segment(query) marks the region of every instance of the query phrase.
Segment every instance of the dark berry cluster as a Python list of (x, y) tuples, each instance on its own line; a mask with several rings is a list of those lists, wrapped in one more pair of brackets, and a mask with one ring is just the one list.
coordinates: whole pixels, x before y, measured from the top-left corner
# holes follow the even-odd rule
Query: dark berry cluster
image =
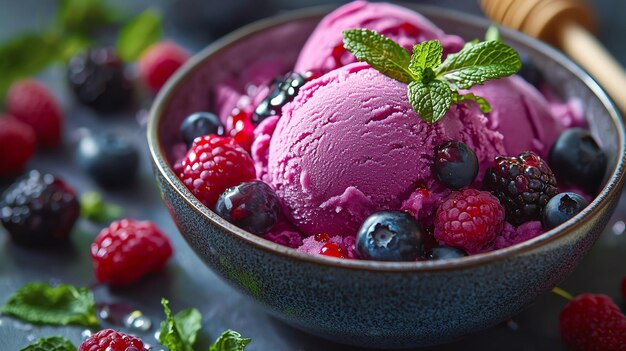
[(309, 74), (301, 74), (293, 72), (288, 74), (281, 80), (274, 83), (267, 97), (260, 102), (252, 116), (252, 122), (259, 123), (270, 116), (277, 115), (285, 104), (293, 100), (302, 85), (308, 81)]

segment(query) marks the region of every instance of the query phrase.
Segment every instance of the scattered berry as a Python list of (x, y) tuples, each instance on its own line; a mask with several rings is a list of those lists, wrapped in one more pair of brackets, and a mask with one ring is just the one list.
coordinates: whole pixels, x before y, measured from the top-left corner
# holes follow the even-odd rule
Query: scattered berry
[(79, 215), (79, 205), (74, 190), (67, 185), (61, 180), (49, 174), (42, 174), (37, 171), (30, 171), (27, 175), (17, 180), (4, 192), (0, 201), (0, 220), (14, 241), (20, 244), (36, 246), (55, 244), (65, 242), (68, 238), (72, 228)]
[(608, 296), (604, 295), (582, 294), (571, 300), (560, 313), (559, 325), (562, 339), (569, 349), (584, 351), (601, 351), (622, 350), (626, 349), (626, 317)]
[(113, 48), (107, 47), (93, 48), (84, 53), (73, 57), (68, 64), (68, 80), (78, 100), (85, 105), (90, 107), (99, 112), (113, 112), (122, 110), (130, 105), (133, 97), (133, 84), (127, 76), (125, 72), (125, 67)]
[(558, 193), (555, 176), (543, 159), (533, 152), (525, 152), (516, 157), (497, 156), (493, 166), (487, 170), (483, 186), (500, 200), (506, 211), (506, 220), (515, 226), (528, 221), (540, 220), (542, 216), (542, 210), (549, 200)]
[(33, 128), (36, 136), (38, 145), (45, 147), (50, 147), (58, 145), (61, 139), (62, 119), (61, 110), (56, 100), (46, 86), (34, 80), (23, 80), (15, 83), (11, 86), (6, 96), (6, 105), (9, 114)]
[(187, 116), (181, 125), (180, 130), (183, 140), (187, 145), (190, 148), (195, 138), (210, 134), (221, 136), (225, 133), (223, 124), (215, 114), (208, 112), (197, 112)]
[(107, 132), (99, 134), (83, 137), (78, 146), (77, 155), (77, 161), (80, 167), (95, 180), (100, 184), (106, 187), (119, 187), (132, 185), (137, 173), (139, 162), (139, 153), (133, 142), (121, 134), (112, 132)]
[(235, 142), (241, 146), (247, 151), (251, 151), (251, 146), (254, 140), (254, 127), (250, 120), (250, 115), (244, 111), (238, 109), (234, 109), (233, 113), (228, 117), (227, 121), (227, 125), (228, 135), (233, 138)]
[(581, 196), (575, 193), (567, 192), (569, 193), (562, 193), (558, 194), (549, 200), (543, 211), (542, 221), (545, 231), (556, 227), (573, 217), (585, 208), (589, 203)]
[(179, 176), (181, 180), (190, 191), (204, 204), (212, 209), (218, 197), (227, 189), (248, 181), (255, 179), (255, 171), (253, 161), (248, 153), (231, 138), (226, 138), (209, 135), (196, 139), (182, 162), (182, 170)]
[(436, 212), (434, 227), (434, 236), (440, 244), (463, 249), (466, 253), (474, 254), (493, 241), (503, 228), (505, 215), (504, 210), (498, 199), (489, 193), (473, 189), (466, 189), (459, 192), (453, 192), (441, 205)]
[(147, 49), (140, 57), (138, 63), (139, 74), (144, 83), (154, 92), (158, 92), (168, 79), (187, 61), (190, 56), (188, 52), (175, 43), (168, 41), (164, 41), (155, 44)]
[(252, 116), (252, 122), (257, 124), (268, 117), (278, 114), (283, 106), (292, 100), (297, 95), (299, 90), (313, 75), (308, 73), (302, 74), (292, 72), (285, 75), (282, 80), (275, 82), (275, 83), (270, 90), (267, 97), (260, 102)]
[(92, 335), (88, 338), (79, 346), (78, 351), (148, 351), (141, 340), (132, 336), (110, 329), (104, 329)]
[(331, 257), (340, 258), (346, 258), (346, 256), (342, 248), (338, 245), (334, 243), (330, 242), (325, 244), (324, 245), (320, 250), (320, 254), (323, 255)]
[(356, 242), (356, 250), (360, 258), (383, 261), (415, 261), (422, 253), (422, 249), (423, 233), (415, 219), (407, 213), (399, 211), (382, 211), (373, 214), (366, 218), (357, 235)]
[(468, 255), (464, 251), (454, 247), (446, 246), (437, 246), (432, 248), (431, 253), (428, 259), (437, 260), (445, 260), (458, 258), (463, 257)]
[(156, 225), (148, 221), (139, 221), (131, 219), (123, 219), (113, 222), (99, 233), (91, 247), (91, 256), (94, 264), (96, 277), (99, 282), (117, 285), (124, 285), (132, 283), (138, 280), (146, 274), (161, 270), (172, 254), (172, 249), (168, 237), (163, 234)]
[(573, 128), (564, 131), (553, 145), (550, 151), (548, 160), (555, 174), (563, 185), (567, 185), (579, 188), (590, 194), (595, 194), (599, 187), (603, 179), (607, 165), (607, 158), (602, 150), (588, 131), (578, 128)]
[(520, 69), (517, 74), (524, 78), (527, 82), (536, 87), (539, 88), (543, 85), (544, 81), (543, 73), (539, 70), (530, 57), (525, 55), (520, 55), (521, 60), (522, 64)]
[(24, 166), (34, 153), (36, 144), (35, 134), (32, 128), (28, 125), (11, 116), (4, 116), (0, 115), (0, 177), (4, 177), (14, 175), (20, 172)]
[(474, 152), (465, 144), (461, 142), (451, 141), (440, 145), (435, 148), (434, 162), (433, 169), (438, 180), (448, 188), (456, 190), (467, 186), (473, 183), (478, 173), (478, 161)]
[(229, 188), (218, 198), (215, 208), (215, 212), (223, 218), (241, 228), (257, 235), (263, 235), (270, 231), (273, 226), (277, 223), (279, 215), (279, 201), (275, 193), (271, 187), (262, 181), (252, 181)]

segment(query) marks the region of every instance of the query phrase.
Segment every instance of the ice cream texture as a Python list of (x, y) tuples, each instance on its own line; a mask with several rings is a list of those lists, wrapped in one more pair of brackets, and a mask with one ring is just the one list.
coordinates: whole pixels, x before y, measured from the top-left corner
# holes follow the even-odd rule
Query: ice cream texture
[(305, 85), (293, 102), (285, 106), (269, 144), (267, 168), (269, 180), (282, 200), (287, 217), (303, 232), (308, 235), (325, 232), (331, 235), (354, 235), (365, 218), (376, 211), (401, 208), (403, 202), (419, 187), (436, 188), (431, 168), (435, 146), (451, 140), (462, 141), (473, 149), (479, 161), (481, 176), (496, 156), (504, 153), (503, 138), (499, 133), (487, 128), (487, 120), (474, 103), (454, 105), (440, 123), (429, 124), (421, 120), (408, 101), (405, 84), (385, 76), (365, 63), (353, 63), (335, 70)]
[(363, 28), (374, 30), (398, 43), (406, 49), (410, 51), (415, 44), (428, 40), (440, 40), (446, 54), (459, 51), (463, 47), (464, 41), (456, 35), (448, 35), (423, 16), (412, 10), (399, 6), (386, 3), (371, 3), (364, 1), (354, 1), (337, 9), (322, 19), (303, 47), (295, 66), (295, 72), (313, 71), (320, 73), (325, 73), (342, 66), (356, 61), (355, 57), (343, 47), (343, 31), (348, 29)]

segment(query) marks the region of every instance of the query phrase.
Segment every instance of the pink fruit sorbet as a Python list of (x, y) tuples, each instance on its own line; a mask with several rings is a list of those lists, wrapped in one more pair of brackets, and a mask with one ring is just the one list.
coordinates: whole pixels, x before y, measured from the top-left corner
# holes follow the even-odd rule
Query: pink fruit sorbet
[(315, 71), (319, 73), (325, 73), (339, 67), (356, 61), (353, 55), (343, 48), (343, 31), (347, 29), (362, 28), (374, 30), (392, 39), (410, 51), (414, 45), (427, 40), (439, 40), (444, 48), (444, 54), (460, 51), (464, 43), (460, 37), (446, 34), (423, 16), (409, 9), (386, 3), (369, 3), (365, 1), (355, 1), (341, 7), (324, 17), (311, 35), (301, 51), (295, 67), (295, 72)]
[(519, 76), (513, 76), (505, 78), (486, 81), (483, 85), (477, 85), (469, 89), (476, 95), (485, 98), (492, 107), (492, 111), (486, 115), (489, 121), (488, 128), (500, 132), (504, 137), (504, 144), (507, 155), (516, 155), (525, 151), (533, 151), (545, 158), (554, 142), (565, 129), (571, 127), (577, 123), (576, 118), (568, 117), (569, 110), (563, 110), (561, 115), (553, 114), (554, 107), (564, 104), (555, 103), (550, 104), (538, 90)]
[(440, 122), (431, 125), (421, 120), (408, 101), (406, 84), (387, 77), (363, 63), (353, 63), (330, 72), (304, 85), (295, 99), (284, 107), (270, 141), (267, 153), (267, 178), (283, 202), (284, 212), (291, 222), (306, 235), (324, 232), (330, 235), (354, 235), (366, 217), (375, 212), (387, 209), (398, 210), (419, 186), (435, 192), (438, 187), (431, 170), (435, 146), (448, 141), (462, 141), (474, 150), (480, 163), (478, 182), (495, 156), (504, 154), (504, 146), (501, 134), (486, 127), (487, 120), (474, 102), (454, 105)]

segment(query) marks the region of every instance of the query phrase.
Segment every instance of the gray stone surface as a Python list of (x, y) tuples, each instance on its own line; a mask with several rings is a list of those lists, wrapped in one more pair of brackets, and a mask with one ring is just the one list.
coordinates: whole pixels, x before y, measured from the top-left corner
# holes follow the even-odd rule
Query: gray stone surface
[[(30, 281), (64, 282), (82, 286), (93, 286), (98, 303), (128, 303), (141, 310), (152, 319), (155, 325), (149, 332), (139, 334), (159, 351), (154, 335), (163, 313), (159, 303), (161, 296), (169, 298), (174, 311), (189, 307), (197, 307), (203, 313), (203, 329), (197, 350), (206, 350), (213, 339), (224, 329), (231, 328), (254, 340), (247, 350), (352, 350), (347, 347), (318, 339), (284, 325), (266, 314), (250, 300), (230, 288), (205, 267), (180, 236), (161, 201), (154, 182), (146, 148), (142, 113), (101, 117), (74, 102), (66, 87), (62, 68), (57, 66), (39, 77), (52, 87), (62, 102), (67, 122), (64, 145), (56, 151), (38, 153), (29, 166), (60, 175), (80, 192), (101, 189), (77, 169), (72, 156), (78, 134), (95, 129), (119, 129), (132, 136), (143, 150), (141, 174), (138, 183), (129, 190), (104, 193), (106, 199), (124, 205), (128, 217), (153, 220), (172, 238), (176, 254), (161, 274), (151, 276), (128, 288), (113, 288), (95, 285), (89, 254), (89, 246), (101, 227), (81, 220), (75, 228), (70, 245), (62, 248), (33, 250), (14, 245), (0, 228), (0, 301), (4, 301), (16, 289)], [(125, 2), (117, 0), (111, 2), (131, 7), (135, 11), (145, 8), (148, 4), (162, 8), (166, 14), (166, 33), (192, 50), (200, 49), (231, 26), (258, 16), (269, 15), (281, 10), (319, 3), (301, 0), (231, 1), (229, 8), (221, 1), (174, 0)], [(558, 314), (566, 301), (548, 293), (511, 322), (433, 350), (465, 350), (470, 349), (493, 350), (558, 350), (562, 348), (558, 332)], [(612, 296), (618, 304), (625, 304), (619, 293), (619, 284), (626, 271), (623, 259), (626, 255), (626, 235), (622, 234), (626, 211), (626, 203), (622, 201), (606, 231), (591, 252), (562, 287), (573, 293), (600, 292)], [(54, 10), (54, 1), (28, 0), (15, 1), (0, 0), (0, 41), (22, 30), (45, 28)], [(78, 345), (81, 341), (82, 327), (31, 326), (7, 317), (0, 317), (0, 350), (18, 350), (40, 336), (65, 335)], [(595, 1), (600, 17), (600, 38), (622, 63), (626, 63), (626, 48), (620, 35), (626, 28), (620, 17), (626, 9), (626, 3), (614, 0)], [(479, 11), (474, 1), (430, 0), (424, 2), (472, 12)], [(244, 19), (218, 22), (216, 8)], [(198, 4), (200, 11), (192, 11), (187, 2)], [(121, 327), (103, 324), (107, 327)]]

